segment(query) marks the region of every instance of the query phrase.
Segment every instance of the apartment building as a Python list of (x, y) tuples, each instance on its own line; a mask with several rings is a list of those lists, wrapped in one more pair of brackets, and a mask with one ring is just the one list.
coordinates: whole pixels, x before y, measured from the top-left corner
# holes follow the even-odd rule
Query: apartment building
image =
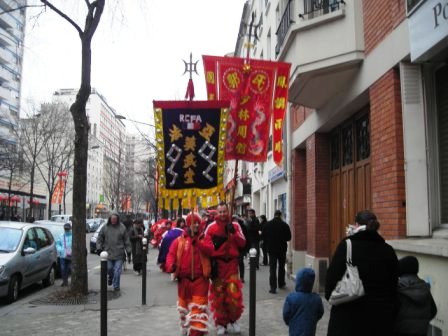
[[(448, 40), (447, 1), (344, 0), (281, 0), (277, 1), (256, 0), (248, 2), (248, 13), (242, 21), (255, 14), (259, 38), (250, 54), (255, 58), (271, 59), (291, 63), (289, 102), (284, 133), (286, 152), (284, 167), (275, 168), (270, 161), (252, 167), (253, 180), (252, 202), (261, 213), (269, 214), (279, 201), (274, 190), (275, 183), (287, 183), (286, 213), (293, 232), (290, 254), (290, 271), (310, 265), (317, 273), (316, 289), (323, 290), (329, 259), (358, 210), (371, 209), (376, 213), (381, 224), (380, 232), (396, 250), (398, 256), (416, 255), (420, 262), (420, 276), (429, 283), (439, 309), (431, 330), (433, 335), (448, 335), (448, 301), (443, 281), (448, 275), (447, 185), (448, 169), (446, 164), (447, 128)], [(273, 183), (269, 181), (269, 171), (274, 176), (282, 176)]]
[(25, 25), (26, 19), (25, 8), (19, 10), (9, 11), (25, 4), (26, 0), (0, 0), (0, 12), (4, 12), (0, 17), (0, 141), (6, 143), (14, 145), (18, 142), (17, 133), (12, 130), (17, 127), (19, 118), (22, 67)]
[[(117, 202), (115, 194), (109, 188), (105, 188), (106, 185), (111, 185), (106, 181), (110, 180), (110, 174), (116, 174), (116, 171), (124, 164), (125, 158), (125, 126), (123, 122), (115, 117), (117, 112), (108, 104), (104, 96), (99, 93), (95, 88), (93, 88), (86, 106), (86, 110), (90, 125), (87, 178), (87, 214), (93, 217), (95, 213), (108, 209), (112, 206), (116, 207)], [(54, 100), (72, 104), (76, 97), (78, 89), (61, 89), (54, 92), (53, 97)]]

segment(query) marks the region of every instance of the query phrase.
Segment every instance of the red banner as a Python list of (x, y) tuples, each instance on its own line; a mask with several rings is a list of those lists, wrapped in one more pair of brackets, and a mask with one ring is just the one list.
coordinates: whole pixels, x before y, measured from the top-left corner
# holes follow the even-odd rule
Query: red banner
[(58, 173), (58, 180), (56, 183), (51, 200), (52, 205), (53, 204), (62, 204), (63, 194), (64, 196), (65, 191), (65, 187), (68, 174), (66, 171), (61, 171), (63, 172)]
[(279, 63), (277, 70), (277, 76), (275, 86), (275, 92), (273, 116), (272, 131), (272, 140), (273, 158), (274, 162), (278, 165), (282, 165), (283, 155), (283, 122), (286, 108), (288, 100), (288, 96), (290, 64), (283, 63)]
[(51, 201), (52, 204), (61, 204), (64, 191), (64, 187), (62, 179), (63, 178), (59, 178), (54, 189)]
[[(290, 64), (285, 63), (251, 59), (247, 65), (244, 58), (207, 56), (203, 56), (203, 60), (205, 71), (208, 100), (230, 100), (230, 109), (227, 124), (225, 155), (226, 160), (236, 159), (254, 162), (264, 162), (267, 158), (269, 135), (269, 129), (272, 114), (278, 120), (281, 116), (280, 124), (284, 123), (283, 118), (287, 103), (288, 84)], [(281, 164), (282, 153), (280, 145), (280, 152), (274, 155), (275, 163)], [(281, 126), (280, 128), (280, 144), (281, 140)]]

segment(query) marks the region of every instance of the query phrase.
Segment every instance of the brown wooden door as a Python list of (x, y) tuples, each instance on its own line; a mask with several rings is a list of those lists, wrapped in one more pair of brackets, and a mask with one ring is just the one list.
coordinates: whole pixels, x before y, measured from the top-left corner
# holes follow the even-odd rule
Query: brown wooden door
[(330, 196), (330, 251), (332, 256), (341, 239), (346, 236), (346, 229), (349, 224), (353, 224), (356, 212), (365, 209), (370, 209), (371, 205), (371, 185), (370, 162), (370, 138), (369, 115), (364, 112), (335, 129), (331, 136), (331, 159)]

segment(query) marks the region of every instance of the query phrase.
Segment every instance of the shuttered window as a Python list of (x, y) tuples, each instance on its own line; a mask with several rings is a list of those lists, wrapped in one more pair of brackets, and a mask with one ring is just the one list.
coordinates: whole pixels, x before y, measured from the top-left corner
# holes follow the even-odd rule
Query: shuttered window
[(436, 87), (437, 103), (438, 125), (439, 158), (440, 189), (441, 195), (441, 224), (448, 224), (448, 93), (448, 66), (445, 66), (436, 72)]

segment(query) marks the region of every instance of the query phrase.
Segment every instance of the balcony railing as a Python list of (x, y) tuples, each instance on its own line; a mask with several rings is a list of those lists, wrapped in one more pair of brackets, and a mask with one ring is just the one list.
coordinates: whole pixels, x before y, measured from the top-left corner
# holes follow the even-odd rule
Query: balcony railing
[(276, 32), (277, 38), (277, 43), (275, 49), (276, 55), (280, 54), (280, 50), (291, 25), (294, 23), (293, 16), (293, 2), (294, 1), (290, 0), (287, 5), (280, 22)]
[(341, 4), (345, 4), (344, 0), (304, 0), (304, 13), (298, 16), (305, 19), (309, 19), (330, 13), (340, 9)]

